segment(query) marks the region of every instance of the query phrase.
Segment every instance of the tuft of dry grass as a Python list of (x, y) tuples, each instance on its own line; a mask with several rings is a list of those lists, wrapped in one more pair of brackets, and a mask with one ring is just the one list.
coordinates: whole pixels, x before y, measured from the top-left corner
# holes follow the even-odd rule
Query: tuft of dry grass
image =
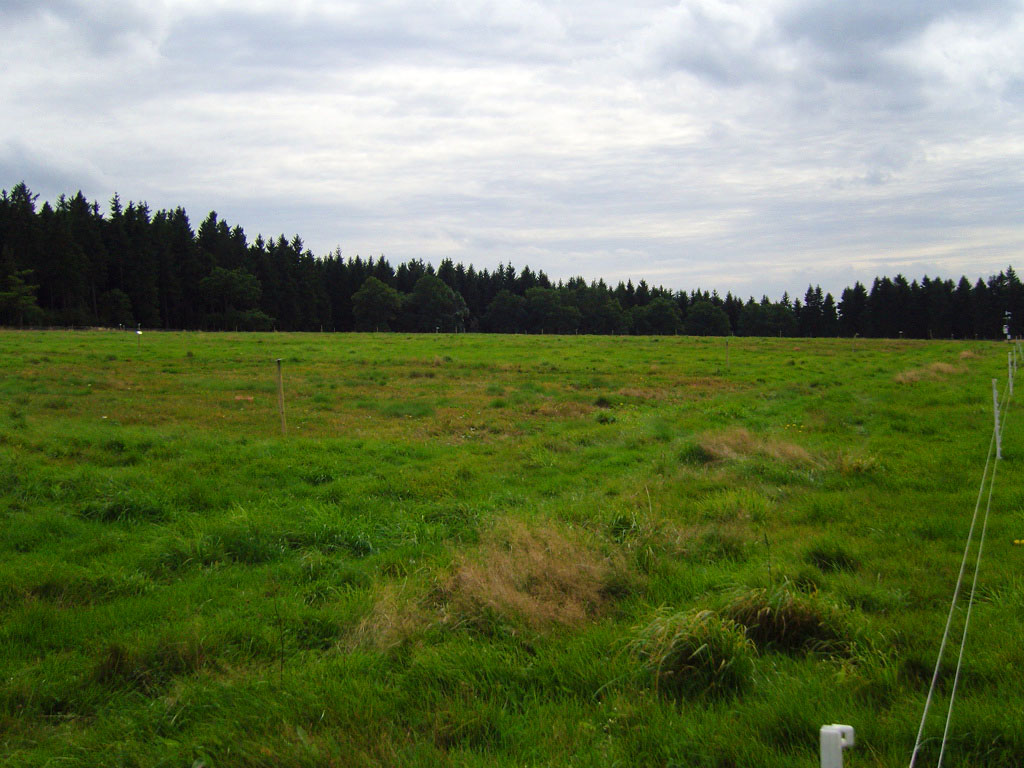
[(664, 389), (632, 387), (625, 387), (618, 390), (618, 394), (624, 397), (644, 401), (656, 401), (660, 402), (669, 399), (672, 393)]
[(832, 467), (841, 474), (845, 476), (863, 474), (868, 474), (880, 469), (881, 465), (875, 457), (870, 455), (856, 455), (838, 449), (831, 459)]
[(706, 455), (717, 460), (729, 460), (756, 453), (758, 448), (758, 442), (750, 432), (743, 428), (734, 428), (727, 431), (705, 436), (699, 442), (700, 447)]
[(761, 455), (788, 463), (812, 465), (816, 463), (812, 456), (803, 447), (793, 443), (756, 437), (744, 428), (734, 428), (726, 431), (705, 436), (698, 441), (699, 449), (711, 460), (731, 460), (753, 455)]
[(799, 445), (782, 441), (769, 440), (762, 443), (760, 452), (765, 455), (792, 464), (813, 464), (817, 463), (811, 456), (806, 449)]
[(463, 556), (457, 560), (453, 572), (441, 586), (439, 596), (445, 622), (459, 625), (468, 625), (486, 631), (496, 623), (522, 624), (535, 630), (557, 625), (575, 625), (599, 613), (611, 598), (610, 586), (616, 571), (616, 563), (587, 546), (577, 535), (548, 523), (527, 528), (523, 523), (507, 521), (485, 538), (479, 551), (473, 556)]
[(377, 590), (377, 598), (371, 610), (355, 628), (348, 638), (347, 646), (351, 649), (365, 647), (386, 651), (400, 646), (427, 626), (430, 621), (429, 616), (416, 597), (409, 594), (407, 581), (401, 583), (384, 585)]
[(897, 373), (894, 377), (894, 381), (899, 384), (912, 384), (921, 380), (925, 374), (921, 369), (909, 369)]
[(594, 409), (593, 405), (572, 401), (546, 401), (529, 409), (529, 414), (547, 418), (572, 419), (581, 418), (590, 414)]
[(959, 359), (961, 360), (975, 359), (979, 356), (976, 353), (970, 350), (965, 350), (959, 353)]
[[(894, 375), (894, 380), (900, 384), (911, 384), (926, 379), (937, 380), (947, 376), (964, 373), (966, 368), (942, 362), (934, 362), (922, 368), (904, 370)], [(965, 354), (972, 356), (974, 354), (967, 351), (960, 353), (963, 360)]]

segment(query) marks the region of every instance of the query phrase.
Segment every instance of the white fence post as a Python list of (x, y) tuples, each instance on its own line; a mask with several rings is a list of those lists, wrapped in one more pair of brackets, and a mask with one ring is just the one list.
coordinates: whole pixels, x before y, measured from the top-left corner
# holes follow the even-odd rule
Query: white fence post
[(992, 381), (993, 399), (994, 411), (995, 431), (996, 445), (997, 451), (996, 456), (997, 460), (1001, 460), (1001, 439), (999, 417), (999, 408), (997, 382), (993, 377)]
[(822, 726), (820, 730), (820, 768), (842, 768), (843, 762), (843, 751), (854, 745), (854, 731), (853, 726), (836, 724)]
[(281, 431), (282, 435), (286, 435), (286, 421), (284, 407), (283, 374), (282, 373), (282, 359), (276, 359), (278, 394), (278, 406), (280, 418)]
[(1012, 396), (1013, 394), (1013, 385), (1014, 371), (1013, 354), (1008, 351), (1008, 377), (1009, 395)]

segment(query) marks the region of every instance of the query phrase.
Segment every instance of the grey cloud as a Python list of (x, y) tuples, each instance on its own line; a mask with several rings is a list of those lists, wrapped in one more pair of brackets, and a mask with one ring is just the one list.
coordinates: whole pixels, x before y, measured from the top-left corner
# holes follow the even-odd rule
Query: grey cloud
[(3, 0), (0, 4), (0, 16), (10, 19), (14, 19), (27, 16), (33, 16), (41, 14), (44, 10), (36, 0)]
[(1024, 79), (1018, 78), (1013, 78), (1008, 81), (1003, 90), (1002, 95), (1005, 100), (1009, 102), (1020, 106), (1024, 106)]
[(38, 194), (44, 199), (52, 200), (62, 194), (73, 194), (81, 189), (95, 189), (99, 187), (97, 173), (80, 163), (68, 163), (66, 159), (46, 157), (21, 141), (9, 141), (0, 144), (0, 186), (7, 188), (23, 180), (33, 192)]
[(879, 49), (889, 47), (919, 34), (931, 24), (946, 18), (957, 17), (999, 16), (1021, 6), (1014, 0), (871, 0), (859, 0), (855, 2), (834, 2), (830, 0), (808, 0), (793, 5), (780, 18), (780, 28), (793, 37), (806, 40), (823, 49)]
[(900, 54), (904, 46), (919, 37), (931, 26), (949, 20), (961, 23), (1004, 20), (1022, 9), (1018, 0), (909, 0), (898, 2), (890, 0), (859, 0), (855, 2), (832, 2), (828, 0), (807, 0), (793, 5), (778, 18), (778, 27), (782, 39), (795, 50), (800, 51), (808, 63), (824, 78), (839, 81), (862, 82), (879, 89), (895, 109), (919, 106), (920, 100), (916, 92), (925, 84), (910, 60)]
[(1003, 91), (980, 91), (960, 105), (934, 69), (915, 65), (920, 41), (939, 20), (984, 18), (962, 56), (984, 43), (992, 20), (1012, 7), (1004, 2), (797, 3), (774, 15), (763, 6), (710, 2), (524, 2), (513, 12), (486, 0), (479, 3), (357, 3), (349, 16), (327, 6), (270, 4), (194, 7), (92, 4), (56, 0), (45, 13), (20, 0), (0, 7), (27, 43), (17, 50), (54, 50), (54, 56), (23, 69), (18, 54), (3, 59), (6, 108), (0, 116), (0, 187), (24, 180), (45, 198), (82, 189), (91, 198), (147, 199), (154, 209), (184, 204), (196, 224), (212, 208), (250, 234), (300, 233), (315, 253), (386, 254), (392, 261), (449, 256), (482, 267), (525, 262), (555, 277), (641, 278), (675, 287), (799, 295), (810, 281), (864, 279), (892, 264), (982, 272), (1024, 243), (1019, 227), (1021, 87), (1018, 70), (1007, 72)]
[(684, 70), (718, 84), (734, 86), (752, 82), (762, 82), (776, 75), (776, 66), (770, 59), (775, 44), (772, 29), (760, 29), (752, 19), (726, 15), (713, 16), (706, 11), (703, 5), (695, 3), (679, 3), (675, 8), (659, 13), (638, 40), (638, 45), (644, 50), (642, 55), (650, 61), (656, 70), (669, 71)]
[(44, 20), (55, 21), (63, 25), (86, 46), (92, 54), (102, 56), (116, 54), (135, 44), (139, 38), (151, 38), (157, 33), (156, 15), (131, 0), (117, 0), (110, 2), (97, 3), (80, 0), (55, 0), (45, 3), (7, 2), (0, 6), (0, 16), (6, 16), (22, 24)]
[(448, 63), (503, 60), (555, 61), (561, 56), (555, 43), (561, 32), (557, 28), (539, 29), (528, 20), (524, 21), (526, 36), (514, 19), (482, 24), (477, 20), (415, 4), (395, 8), (369, 6), (364, 10), (344, 17), (313, 13), (301, 17), (282, 9), (251, 11), (224, 10), (176, 19), (161, 47), (164, 56), (187, 67), (209, 67), (212, 80), (219, 77), (251, 78), (250, 87), (260, 87), (262, 77), (286, 76), (289, 72), (307, 77), (314, 73), (400, 62)]

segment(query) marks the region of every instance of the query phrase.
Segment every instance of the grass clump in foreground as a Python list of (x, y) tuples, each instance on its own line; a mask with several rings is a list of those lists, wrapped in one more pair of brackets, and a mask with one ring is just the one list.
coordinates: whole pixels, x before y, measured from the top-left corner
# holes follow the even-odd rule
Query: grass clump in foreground
[(807, 595), (794, 590), (788, 584), (776, 587), (742, 590), (731, 599), (724, 610), (725, 615), (746, 629), (744, 634), (760, 648), (768, 650), (795, 651), (834, 652), (844, 649), (851, 638), (844, 613), (838, 606), (827, 602), (817, 594)]
[[(859, 734), (850, 765), (902, 766), (909, 758), (991, 432), (991, 378), (1005, 374), (1005, 347), (984, 343), (848, 340), (731, 339), (728, 366), (721, 339), (264, 334), (134, 334), (0, 332), (6, 355), (0, 437), (0, 766), (132, 766), (507, 765), (802, 766), (816, 764), (818, 726), (849, 721)], [(1006, 716), (1024, 709), (1020, 687), (1005, 670), (1024, 667), (1020, 530), (1024, 497), (1016, 490), (1022, 442), (1011, 409), (948, 758), (951, 765), (1018, 766), (1024, 744)], [(288, 435), (281, 436), (274, 359), (283, 359)], [(932, 739), (921, 759), (934, 762)]]
[(751, 685), (754, 669), (754, 648), (741, 625), (710, 610), (673, 612), (663, 609), (651, 621), (637, 629), (629, 647), (643, 662), (653, 676), (658, 690), (672, 696), (717, 696), (740, 693)]

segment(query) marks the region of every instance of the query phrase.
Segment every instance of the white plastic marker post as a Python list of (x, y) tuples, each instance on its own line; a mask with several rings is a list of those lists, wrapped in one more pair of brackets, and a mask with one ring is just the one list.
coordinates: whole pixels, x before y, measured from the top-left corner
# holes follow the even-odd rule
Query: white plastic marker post
[(284, 434), (287, 430), (285, 423), (285, 380), (281, 373), (281, 356), (278, 359), (278, 411), (281, 412), (281, 433)]
[(822, 726), (820, 730), (820, 768), (843, 768), (843, 751), (854, 746), (854, 727), (847, 725), (834, 724)]
[(1008, 377), (1009, 395), (1012, 396), (1013, 394), (1013, 373), (1014, 375), (1013, 357), (1012, 353), (1008, 352)]
[(142, 333), (141, 329), (137, 329), (136, 333), (137, 335), (137, 348), (141, 350), (141, 337)]
[(996, 459), (1001, 461), (1001, 439), (999, 419), (999, 408), (997, 382), (993, 377), (992, 382), (994, 410), (995, 427), (996, 449)]

